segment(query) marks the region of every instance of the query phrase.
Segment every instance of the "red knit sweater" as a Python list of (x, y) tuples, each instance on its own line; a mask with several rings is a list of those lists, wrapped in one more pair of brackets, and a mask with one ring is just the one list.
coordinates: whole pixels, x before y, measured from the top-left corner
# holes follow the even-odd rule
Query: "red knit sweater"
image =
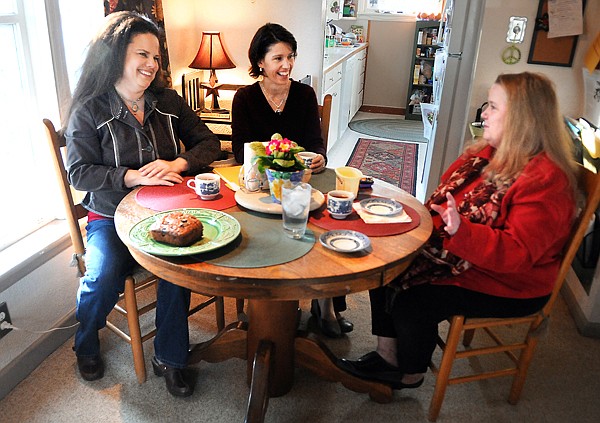
[[(575, 206), (574, 193), (564, 172), (542, 152), (532, 159), (507, 192), (502, 202), (499, 216), (491, 226), (473, 223), (462, 217), (457, 233), (444, 241), (444, 247), (452, 253), (470, 262), (472, 267), (458, 276), (433, 282), (437, 284), (450, 284), (491, 295), (515, 298), (532, 298), (548, 295), (552, 290), (560, 262), (562, 250), (569, 235), (574, 216)], [(471, 191), (482, 179), (478, 179), (454, 192), (457, 202), (461, 201), (465, 193)], [(442, 182), (464, 162), (464, 158), (458, 158), (442, 176)], [(483, 157), (488, 157), (493, 154), (493, 148), (488, 147), (477, 154)], [(436, 214), (433, 220), (437, 227), (442, 225), (440, 216)]]

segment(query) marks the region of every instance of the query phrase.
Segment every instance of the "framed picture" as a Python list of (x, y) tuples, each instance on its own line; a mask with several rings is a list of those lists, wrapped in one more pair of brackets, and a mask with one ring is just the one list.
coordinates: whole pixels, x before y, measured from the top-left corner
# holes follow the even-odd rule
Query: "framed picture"
[[(548, 12), (548, 0), (539, 0), (539, 4), (535, 22), (533, 36), (527, 63), (556, 66), (571, 67), (573, 60), (577, 43), (578, 36), (569, 36), (552, 38), (548, 38), (549, 21)], [(582, 8), (585, 8), (585, 0), (582, 3)]]

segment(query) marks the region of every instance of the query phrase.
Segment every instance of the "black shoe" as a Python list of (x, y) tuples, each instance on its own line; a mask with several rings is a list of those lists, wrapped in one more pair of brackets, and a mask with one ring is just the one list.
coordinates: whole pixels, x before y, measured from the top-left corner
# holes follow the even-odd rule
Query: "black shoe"
[(353, 331), (354, 327), (353, 323), (343, 317), (341, 317), (337, 319), (338, 324), (342, 333), (348, 333)]
[(317, 319), (318, 325), (321, 330), (323, 334), (330, 338), (339, 338), (342, 336), (342, 332), (337, 320), (332, 321), (321, 318), (321, 313), (319, 304), (317, 300), (311, 300), (311, 314)]
[(194, 389), (184, 381), (182, 370), (177, 368), (171, 367), (161, 363), (154, 356), (152, 359), (152, 364), (155, 375), (165, 378), (167, 390), (174, 396), (181, 397), (186, 397), (192, 395)]
[(388, 384), (394, 389), (412, 388), (416, 388), (422, 385), (424, 378), (417, 382), (412, 384), (406, 384), (401, 382), (404, 374), (399, 368), (386, 362), (377, 352), (373, 351), (365, 355), (354, 361), (343, 359), (338, 360), (338, 366), (353, 375), (362, 379)]
[(97, 380), (102, 378), (104, 374), (104, 364), (102, 358), (99, 356), (95, 356), (93, 357), (77, 357), (77, 363), (79, 371), (83, 379), (87, 381), (92, 381)]

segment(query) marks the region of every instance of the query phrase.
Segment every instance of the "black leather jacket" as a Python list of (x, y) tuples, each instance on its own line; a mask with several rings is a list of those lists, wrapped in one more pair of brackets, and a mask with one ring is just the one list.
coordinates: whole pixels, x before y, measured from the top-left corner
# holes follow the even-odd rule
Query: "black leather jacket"
[(124, 178), (127, 169), (138, 169), (144, 165), (157, 159), (170, 160), (181, 157), (187, 160), (189, 167), (187, 174), (194, 175), (217, 159), (220, 153), (220, 142), (195, 113), (174, 90), (166, 89), (159, 92), (146, 91), (144, 125), (140, 124), (129, 111), (114, 89), (107, 93), (96, 97), (75, 110), (71, 115), (65, 134), (67, 143), (67, 170), (70, 183), (78, 190), (88, 192), (82, 204), (85, 208), (105, 217), (113, 217), (118, 204), (132, 188), (125, 187)]

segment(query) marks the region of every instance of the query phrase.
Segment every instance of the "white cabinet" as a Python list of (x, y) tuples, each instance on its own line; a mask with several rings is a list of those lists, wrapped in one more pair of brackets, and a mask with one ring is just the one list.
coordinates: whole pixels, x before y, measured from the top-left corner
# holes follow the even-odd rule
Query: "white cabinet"
[(367, 52), (366, 48), (355, 55), (356, 61), (353, 68), (353, 80), (349, 119), (352, 119), (362, 105), (364, 94), (364, 87), (366, 64), (366, 58)]
[(341, 63), (329, 71), (324, 76), (324, 90), (323, 97), (328, 94), (332, 94), (332, 105), (331, 109), (329, 131), (327, 149), (329, 151), (338, 139), (339, 135), (339, 128), (340, 108), (341, 100), (342, 82), (343, 68)]
[(344, 61), (343, 66), (342, 89), (340, 107), (340, 113), (338, 135), (341, 136), (347, 127), (349, 122), (353, 115), (351, 115), (351, 106), (353, 94), (353, 85), (354, 69), (356, 62), (356, 56), (354, 55)]
[[(323, 96), (329, 93), (333, 96), (330, 126), (329, 129), (328, 150), (332, 147), (347, 128), (350, 121), (362, 105), (367, 52), (366, 45), (355, 49), (337, 47), (328, 49), (328, 55), (324, 61)], [(337, 85), (333, 91), (331, 90), (334, 85)]]

